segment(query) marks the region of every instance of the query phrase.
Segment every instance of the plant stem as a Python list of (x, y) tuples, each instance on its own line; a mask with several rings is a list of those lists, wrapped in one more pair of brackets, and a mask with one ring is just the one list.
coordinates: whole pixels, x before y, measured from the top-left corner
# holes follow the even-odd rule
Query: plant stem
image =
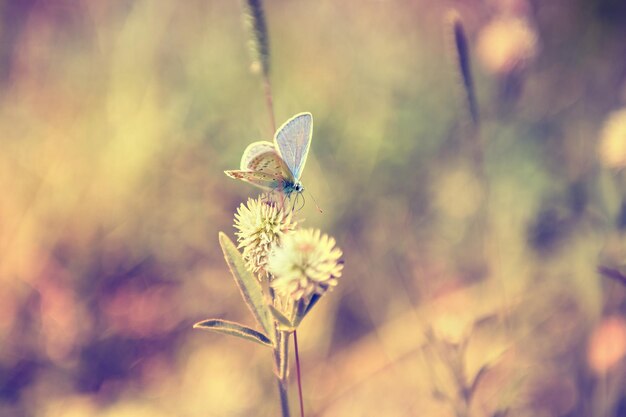
[(275, 371), (277, 379), (282, 413), (282, 417), (290, 417), (290, 413), (288, 397), (288, 382), (287, 378), (288, 360), (288, 346), (289, 332), (281, 331), (277, 331), (276, 337), (277, 341), (277, 346), (274, 352), (275, 363), (276, 367)]
[(297, 338), (297, 332), (295, 329), (293, 333), (294, 341), (294, 346), (296, 366), (299, 397), (300, 413), (301, 417), (304, 417), (304, 410), (302, 390), (301, 374), (300, 367), (299, 352)]
[(277, 381), (279, 392), (281, 407), (282, 417), (290, 417), (290, 412), (288, 398), (288, 394), (286, 381), (282, 381), (278, 378)]

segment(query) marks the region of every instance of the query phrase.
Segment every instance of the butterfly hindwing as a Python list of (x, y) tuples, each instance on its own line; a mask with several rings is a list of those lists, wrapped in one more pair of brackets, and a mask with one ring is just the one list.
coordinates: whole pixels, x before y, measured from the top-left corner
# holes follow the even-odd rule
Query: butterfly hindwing
[(252, 143), (245, 149), (241, 159), (240, 166), (240, 170), (249, 170), (249, 164), (252, 159), (256, 158), (260, 155), (269, 152), (276, 152), (276, 149), (273, 143), (268, 141), (258, 141)]
[(255, 142), (247, 148), (241, 162), (242, 164), (241, 169), (247, 171), (255, 171), (267, 173), (273, 176), (282, 178), (288, 182), (293, 182), (292, 174), (280, 156), (271, 142)]
[(301, 113), (296, 115), (283, 124), (278, 130), (274, 138), (275, 147), (294, 178), (297, 182), (299, 180), (307, 158), (311, 142), (313, 122), (311, 113)]

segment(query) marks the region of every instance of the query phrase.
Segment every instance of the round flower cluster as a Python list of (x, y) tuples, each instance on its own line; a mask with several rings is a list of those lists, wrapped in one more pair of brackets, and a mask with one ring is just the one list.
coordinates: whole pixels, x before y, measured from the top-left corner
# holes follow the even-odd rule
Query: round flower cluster
[(273, 248), (279, 244), (284, 236), (295, 229), (297, 222), (293, 220), (292, 213), (278, 208), (275, 203), (260, 198), (256, 199), (248, 199), (247, 204), (242, 203), (235, 214), (235, 221), (234, 225), (237, 230), (236, 235), (239, 243), (238, 247), (243, 249), (243, 257), (249, 269), (260, 279), (264, 279), (268, 277), (266, 268), (269, 255)]
[(321, 294), (337, 285), (337, 279), (342, 275), (343, 263), (340, 259), (343, 252), (335, 246), (335, 239), (315, 229), (301, 229), (285, 235), (281, 242), (280, 246), (276, 246), (269, 256), (268, 263), (268, 270), (273, 277), (271, 285), (278, 294), (296, 300), (308, 297), (315, 293)]

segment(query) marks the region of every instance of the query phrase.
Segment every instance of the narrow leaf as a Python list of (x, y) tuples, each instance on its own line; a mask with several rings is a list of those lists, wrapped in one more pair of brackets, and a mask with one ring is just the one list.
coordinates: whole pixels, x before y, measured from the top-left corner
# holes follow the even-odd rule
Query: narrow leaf
[(302, 299), (300, 299), (297, 303), (296, 305), (296, 309), (294, 321), (294, 326), (297, 328), (304, 317), (308, 304)]
[(294, 327), (298, 327), (301, 322), (319, 300), (321, 298), (321, 294), (315, 293), (306, 305), (302, 302), (298, 303), (295, 320), (294, 321)]
[(321, 295), (317, 293), (315, 293), (311, 298), (311, 299), (306, 308), (303, 316), (306, 316), (316, 304), (319, 300), (321, 297)]
[(274, 342), (274, 329), (269, 310), (265, 301), (261, 285), (247, 268), (241, 255), (232, 241), (224, 233), (220, 232), (219, 239), (224, 255), (225, 259), (246, 303), (256, 319), (270, 339)]
[(289, 331), (294, 330), (294, 324), (280, 311), (270, 304), (269, 308), (272, 314), (279, 324), (285, 328), (282, 330), (286, 330)]
[(258, 343), (265, 346), (273, 347), (272, 341), (264, 334), (241, 324), (224, 320), (216, 319), (210, 319), (194, 324), (193, 328), (208, 330), (239, 337), (251, 341)]

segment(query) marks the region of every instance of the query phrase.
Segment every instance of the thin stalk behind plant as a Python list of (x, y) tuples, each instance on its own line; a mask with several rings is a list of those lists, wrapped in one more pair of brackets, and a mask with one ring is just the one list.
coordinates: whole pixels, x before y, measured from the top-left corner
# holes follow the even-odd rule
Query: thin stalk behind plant
[(295, 329), (293, 333), (294, 343), (295, 359), (296, 365), (298, 386), (300, 411), (301, 417), (304, 417), (304, 409), (302, 389), (301, 369), (300, 368), (299, 351), (297, 337), (297, 332)]

